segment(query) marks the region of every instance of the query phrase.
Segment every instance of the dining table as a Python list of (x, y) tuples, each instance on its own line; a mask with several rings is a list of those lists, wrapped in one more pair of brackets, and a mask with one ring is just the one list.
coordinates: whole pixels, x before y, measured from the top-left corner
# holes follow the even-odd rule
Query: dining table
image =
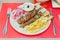
[[(2, 5), (0, 13), (0, 38), (60, 38), (60, 19), (59, 21), (58, 16), (60, 13), (60, 8), (54, 8), (52, 7), (52, 3), (53, 2), (49, 1), (41, 4), (39, 4), (48, 10), (50, 13), (50, 8), (52, 8), (54, 16), (54, 22), (56, 26), (56, 29), (57, 33), (58, 34), (54, 35), (53, 30), (53, 26), (52, 22), (50, 23), (49, 28), (40, 34), (36, 35), (25, 35), (18, 32), (11, 26), (10, 22), (10, 18), (8, 18), (8, 30), (5, 36), (3, 33), (4, 25), (5, 25), (7, 16), (7, 9), (10, 8), (13, 10), (17, 8), (18, 6), (24, 4), (22, 2), (20, 3), (2, 3)], [(36, 2), (37, 1), (33, 2), (36, 3)]]

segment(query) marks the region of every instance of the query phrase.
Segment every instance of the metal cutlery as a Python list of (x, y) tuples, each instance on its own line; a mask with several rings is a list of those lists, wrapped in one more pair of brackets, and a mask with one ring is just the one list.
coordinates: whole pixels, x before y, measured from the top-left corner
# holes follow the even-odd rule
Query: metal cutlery
[(8, 25), (8, 17), (10, 17), (10, 13), (11, 9), (8, 8), (7, 12), (7, 16), (6, 23), (3, 30), (3, 34), (6, 34), (7, 33)]
[(53, 17), (52, 21), (53, 27), (53, 32), (55, 36), (57, 35), (56, 26), (54, 20), (54, 15), (51, 7), (50, 12), (50, 13)]
[(11, 11), (11, 8), (8, 8), (7, 12), (7, 16), (6, 23), (3, 30), (3, 34), (6, 34), (8, 30), (8, 17), (10, 17), (10, 14), (14, 13), (16, 10)]

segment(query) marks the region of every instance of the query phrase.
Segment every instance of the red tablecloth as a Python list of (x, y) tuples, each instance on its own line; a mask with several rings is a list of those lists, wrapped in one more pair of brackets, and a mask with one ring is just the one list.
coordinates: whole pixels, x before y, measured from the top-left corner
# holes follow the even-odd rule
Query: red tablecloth
[[(17, 8), (17, 6), (19, 6), (21, 3), (4, 3), (2, 5), (1, 13), (0, 13), (0, 38), (60, 38), (60, 23), (58, 19), (58, 15), (60, 13), (60, 8), (53, 8), (53, 12), (54, 12), (54, 21), (55, 21), (56, 29), (57, 29), (57, 35), (55, 37), (53, 33), (53, 27), (52, 27), (52, 22), (49, 27), (46, 31), (38, 35), (35, 35), (35, 36), (27, 36), (27, 35), (23, 35), (24, 34), (19, 33), (13, 29), (9, 21), (9, 24), (8, 24), (8, 31), (6, 35), (3, 35), (3, 29), (6, 21), (6, 17), (8, 16), (6, 15), (7, 14), (7, 9), (10, 8), (14, 9)], [(50, 2), (47, 2), (47, 3), (42, 4), (42, 6), (44, 6), (49, 11), (51, 7), (52, 8), (52, 6)], [(10, 20), (9, 20), (10, 21)]]

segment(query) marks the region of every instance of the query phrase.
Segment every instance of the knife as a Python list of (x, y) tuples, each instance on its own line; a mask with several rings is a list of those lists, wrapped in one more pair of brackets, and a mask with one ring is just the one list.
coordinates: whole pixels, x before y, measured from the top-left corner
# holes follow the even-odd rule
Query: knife
[(52, 21), (53, 27), (53, 32), (56, 37), (57, 31), (56, 30), (56, 26), (54, 20), (54, 15), (51, 7), (50, 12), (50, 13), (53, 17)]

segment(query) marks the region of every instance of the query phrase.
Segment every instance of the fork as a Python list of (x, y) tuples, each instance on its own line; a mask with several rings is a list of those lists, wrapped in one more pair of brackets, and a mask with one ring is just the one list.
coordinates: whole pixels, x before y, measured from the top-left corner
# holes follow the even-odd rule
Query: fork
[[(52, 20), (53, 28), (53, 32), (55, 36), (57, 35), (56, 26), (54, 22), (54, 16)], [(51, 7), (50, 9), (50, 13), (53, 17), (54, 15)]]
[(8, 25), (8, 17), (10, 17), (10, 13), (11, 9), (9, 7), (7, 11), (7, 16), (6, 23), (3, 30), (3, 34), (6, 34), (7, 33)]
[(11, 13), (11, 8), (8, 8), (7, 12), (7, 16), (6, 23), (3, 30), (3, 34), (6, 34), (8, 30), (7, 31), (8, 27), (8, 19), (10, 16), (10, 14), (15, 12), (17, 10), (13, 10)]

